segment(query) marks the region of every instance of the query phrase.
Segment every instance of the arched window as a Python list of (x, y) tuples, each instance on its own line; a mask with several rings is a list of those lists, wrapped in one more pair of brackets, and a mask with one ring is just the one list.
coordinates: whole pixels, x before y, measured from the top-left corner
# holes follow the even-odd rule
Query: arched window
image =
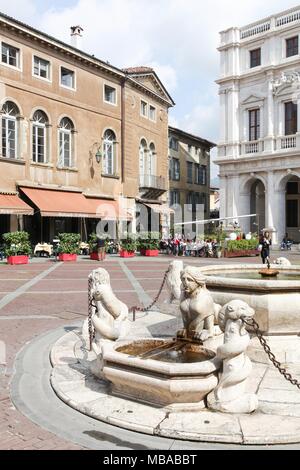
[(148, 163), (148, 174), (154, 176), (156, 173), (156, 156), (155, 145), (152, 143), (151, 143), (149, 148)]
[(139, 167), (140, 181), (140, 185), (144, 185), (146, 170), (146, 166), (147, 146), (147, 142), (144, 140), (146, 139), (142, 139), (140, 143), (139, 152)]
[(34, 113), (33, 117), (32, 134), (32, 160), (37, 163), (46, 163), (48, 159), (47, 150), (47, 129), (48, 119), (46, 114), (43, 111), (39, 110)]
[(69, 118), (65, 117), (60, 121), (59, 128), (59, 166), (66, 167), (71, 167), (74, 165), (73, 150), (72, 132), (74, 131), (74, 126), (72, 121)]
[(11, 101), (7, 101), (3, 106), (2, 111), (2, 145), (1, 156), (9, 158), (17, 158), (18, 138), (18, 132), (17, 117), (19, 114), (19, 110), (17, 106)]
[(113, 131), (111, 130), (106, 130), (103, 137), (103, 173), (107, 175), (112, 175), (116, 173), (116, 160), (115, 151), (116, 137)]

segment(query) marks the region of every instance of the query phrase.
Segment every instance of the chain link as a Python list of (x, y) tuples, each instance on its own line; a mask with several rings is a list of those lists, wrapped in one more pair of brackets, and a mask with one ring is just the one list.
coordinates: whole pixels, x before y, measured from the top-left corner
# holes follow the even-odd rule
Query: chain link
[(241, 319), (248, 326), (252, 327), (261, 344), (263, 348), (270, 360), (281, 375), (283, 375), (285, 379), (291, 383), (291, 384), (297, 386), (300, 390), (300, 381), (296, 380), (292, 376), (282, 365), (276, 358), (274, 354), (272, 353), (270, 348), (266, 340), (263, 336), (260, 330), (258, 323), (251, 317)]
[(88, 281), (88, 330), (89, 334), (90, 352), (92, 349), (92, 343), (95, 336), (95, 333), (92, 322), (93, 306), (93, 298), (91, 293), (93, 280), (91, 279), (93, 278), (89, 278)]
[(134, 306), (129, 311), (133, 313), (133, 321), (135, 321), (136, 312), (146, 312), (150, 310), (157, 302), (161, 294), (165, 284), (167, 277), (168, 274), (170, 270), (170, 266), (166, 271), (161, 285), (159, 290), (158, 293), (154, 299), (151, 304), (146, 307), (142, 307)]

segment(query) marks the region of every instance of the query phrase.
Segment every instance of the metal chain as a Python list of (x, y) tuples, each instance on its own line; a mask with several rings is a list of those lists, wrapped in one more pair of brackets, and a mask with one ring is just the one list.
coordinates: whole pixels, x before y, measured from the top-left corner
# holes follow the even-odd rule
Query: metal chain
[(274, 354), (272, 353), (270, 348), (266, 340), (263, 336), (260, 330), (258, 323), (251, 317), (246, 318), (242, 318), (242, 320), (246, 325), (251, 326), (254, 330), (254, 332), (258, 338), (263, 348), (270, 360), (281, 375), (283, 375), (285, 379), (291, 383), (291, 384), (297, 386), (300, 390), (300, 381), (294, 379), (290, 373), (286, 370), (276, 358)]
[(95, 336), (95, 333), (92, 322), (93, 306), (93, 298), (91, 293), (92, 287), (92, 283), (93, 281), (90, 277), (88, 280), (88, 329), (89, 335), (90, 349), (91, 352), (92, 348), (92, 343)]
[(133, 321), (135, 321), (136, 312), (138, 311), (141, 312), (146, 312), (150, 310), (157, 302), (161, 294), (165, 284), (167, 278), (168, 272), (169, 274), (170, 266), (166, 271), (161, 285), (157, 295), (151, 303), (151, 304), (146, 307), (141, 307), (135, 306), (130, 309), (130, 313), (131, 311), (133, 314)]

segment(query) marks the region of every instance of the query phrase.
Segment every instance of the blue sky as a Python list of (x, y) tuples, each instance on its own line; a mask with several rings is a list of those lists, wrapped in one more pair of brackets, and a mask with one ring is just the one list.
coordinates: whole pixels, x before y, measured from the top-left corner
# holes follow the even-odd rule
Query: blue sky
[[(170, 123), (207, 139), (217, 142), (219, 132), (218, 97), (218, 89), (214, 81), (218, 78), (219, 68), (219, 54), (217, 50), (220, 30), (233, 26), (242, 26), (267, 16), (298, 5), (300, 10), (300, 2), (289, 0), (238, 0), (210, 0), (209, 2), (200, 0), (39, 0), (0, 0), (0, 10), (69, 43), (69, 27), (74, 24), (79, 24), (84, 28), (83, 49), (88, 52), (119, 67), (145, 65), (154, 67), (175, 101), (177, 106), (170, 111)], [(217, 174), (217, 167), (213, 166), (213, 175)]]

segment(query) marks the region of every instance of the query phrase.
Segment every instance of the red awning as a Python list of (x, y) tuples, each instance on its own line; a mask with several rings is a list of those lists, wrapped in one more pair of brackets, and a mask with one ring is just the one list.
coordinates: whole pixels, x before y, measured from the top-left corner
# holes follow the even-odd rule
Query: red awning
[(25, 215), (32, 215), (33, 213), (33, 209), (29, 206), (16, 195), (6, 194), (0, 194), (0, 214), (4, 214)]
[(22, 187), (20, 188), (26, 196), (38, 207), (42, 216), (47, 217), (74, 217), (78, 218), (95, 217), (95, 213), (93, 213), (85, 197), (81, 193), (53, 190)]
[(127, 210), (120, 206), (117, 201), (85, 197), (82, 193), (55, 190), (20, 187), (24, 193), (39, 209), (42, 216), (47, 217), (67, 217), (90, 218), (96, 218), (108, 220), (115, 220), (119, 218), (121, 219), (130, 220), (131, 217)]
[(121, 204), (117, 201), (108, 200), (95, 198), (85, 197), (88, 203), (91, 211), (94, 213), (96, 218), (100, 218), (106, 220), (115, 220), (117, 219), (130, 220), (133, 218), (128, 209)]

